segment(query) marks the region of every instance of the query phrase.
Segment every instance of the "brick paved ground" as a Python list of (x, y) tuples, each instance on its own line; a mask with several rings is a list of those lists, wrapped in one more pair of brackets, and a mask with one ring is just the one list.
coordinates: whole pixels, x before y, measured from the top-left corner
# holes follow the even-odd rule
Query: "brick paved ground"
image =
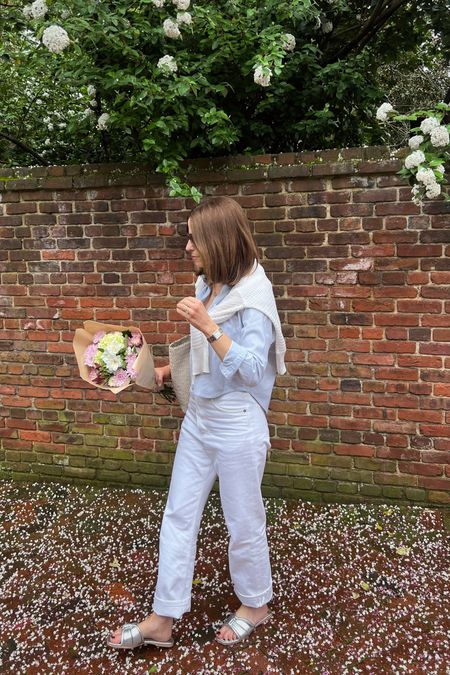
[(171, 650), (141, 649), (133, 653), (117, 653), (104, 646), (109, 628), (127, 621), (141, 620), (149, 611), (155, 581), (158, 532), (166, 493), (55, 484), (24, 484), (5, 481), (0, 486), (0, 669), (3, 675), (65, 673), (143, 675), (150, 672), (214, 674), (341, 675), (346, 673), (447, 675), (446, 664), (450, 646), (449, 629), (450, 600), (449, 587), (450, 542), (444, 525), (448, 514), (426, 508), (371, 505), (321, 505), (266, 499), (274, 581), (273, 622), (259, 628), (249, 641), (234, 648), (225, 648), (213, 641), (213, 629), (227, 610), (237, 606), (228, 576), (226, 554), (227, 536), (217, 495), (212, 495), (202, 524), (193, 588), (193, 611), (175, 624), (176, 646)]

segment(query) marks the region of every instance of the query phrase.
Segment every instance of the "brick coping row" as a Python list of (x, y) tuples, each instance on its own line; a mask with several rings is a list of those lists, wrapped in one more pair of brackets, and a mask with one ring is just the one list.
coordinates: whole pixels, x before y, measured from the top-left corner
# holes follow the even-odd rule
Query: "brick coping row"
[[(232, 155), (224, 157), (185, 160), (182, 164), (185, 177), (200, 183), (223, 181), (228, 182), (247, 180), (269, 180), (285, 178), (360, 174), (391, 174), (398, 171), (402, 164), (401, 158), (407, 149), (393, 149), (388, 146), (368, 146), (351, 148), (255, 155)], [(153, 164), (142, 162), (125, 162), (121, 163), (104, 163), (19, 167), (0, 167), (0, 191), (11, 190), (56, 189), (96, 187), (114, 185), (141, 185), (149, 184), (164, 185), (164, 176), (155, 173)]]

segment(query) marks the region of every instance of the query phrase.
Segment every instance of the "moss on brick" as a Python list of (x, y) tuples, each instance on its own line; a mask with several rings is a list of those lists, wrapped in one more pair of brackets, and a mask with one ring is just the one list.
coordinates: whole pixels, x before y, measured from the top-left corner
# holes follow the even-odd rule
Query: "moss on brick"
[(357, 484), (353, 483), (339, 482), (337, 484), (337, 490), (339, 493), (348, 494), (354, 494), (358, 492), (358, 488)]
[(382, 488), (380, 486), (376, 485), (361, 485), (360, 488), (360, 492), (362, 495), (371, 496), (381, 496), (382, 492)]
[(168, 479), (165, 477), (146, 474), (131, 474), (131, 482), (136, 485), (144, 485), (153, 487), (164, 488), (168, 487)]
[(96, 474), (96, 479), (117, 483), (128, 483), (130, 480), (130, 474), (122, 470), (115, 470), (97, 469)]
[(392, 499), (401, 499), (405, 497), (405, 494), (403, 489), (399, 487), (389, 486), (384, 486), (382, 489), (382, 495), (385, 497)]
[(337, 482), (329, 480), (314, 480), (313, 485), (315, 490), (317, 490), (320, 492), (336, 492), (337, 488)]

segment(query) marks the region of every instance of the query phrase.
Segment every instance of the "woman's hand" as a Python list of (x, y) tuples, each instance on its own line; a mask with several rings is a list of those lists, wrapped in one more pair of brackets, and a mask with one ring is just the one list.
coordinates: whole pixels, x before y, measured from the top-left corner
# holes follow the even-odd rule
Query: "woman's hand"
[(217, 328), (217, 324), (210, 317), (202, 301), (194, 297), (186, 297), (177, 303), (177, 310), (178, 314), (196, 328), (202, 332), (207, 336), (211, 335)]
[(170, 368), (170, 364), (162, 367), (157, 367), (153, 370), (155, 370), (155, 382), (158, 389), (163, 387), (166, 380), (170, 379), (171, 373)]

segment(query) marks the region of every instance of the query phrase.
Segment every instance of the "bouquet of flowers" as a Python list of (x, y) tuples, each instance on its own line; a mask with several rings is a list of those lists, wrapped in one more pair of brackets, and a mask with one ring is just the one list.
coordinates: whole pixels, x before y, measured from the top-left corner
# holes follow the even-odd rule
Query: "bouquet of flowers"
[(125, 327), (99, 323), (94, 321), (86, 321), (83, 329), (76, 329), (73, 344), (81, 377), (86, 381), (98, 387), (117, 393), (134, 383), (152, 390), (155, 386), (154, 369), (153, 360), (148, 346), (140, 330), (135, 327)]

